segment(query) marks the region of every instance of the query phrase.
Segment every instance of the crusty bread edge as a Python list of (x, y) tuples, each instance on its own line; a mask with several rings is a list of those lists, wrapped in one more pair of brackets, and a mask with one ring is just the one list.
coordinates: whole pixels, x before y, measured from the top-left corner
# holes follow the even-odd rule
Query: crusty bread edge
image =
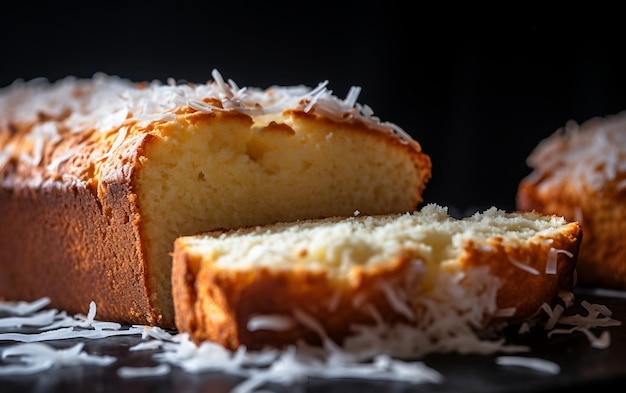
[[(374, 324), (376, 319), (361, 305), (371, 304), (388, 323), (407, 321), (406, 316), (398, 312), (382, 293), (382, 283), (401, 286), (410, 274), (412, 264), (419, 256), (409, 252), (374, 269), (362, 269), (347, 279), (338, 281), (323, 271), (299, 270), (273, 270), (265, 267), (254, 270), (234, 270), (214, 268), (200, 256), (192, 256), (185, 252), (184, 239), (177, 239), (174, 249), (172, 277), (177, 329), (187, 334), (198, 343), (206, 340), (218, 342), (228, 348), (234, 349), (242, 345), (250, 348), (283, 347), (301, 340), (312, 343), (319, 343), (319, 335), (300, 324), (287, 331), (262, 330), (251, 332), (247, 330), (247, 320), (256, 315), (290, 315), (296, 310), (302, 310), (322, 324), (328, 337), (337, 342), (342, 342), (350, 333), (352, 324)], [(575, 285), (575, 267), (582, 234), (579, 222), (570, 222), (555, 237), (517, 247), (499, 238), (492, 238), (488, 248), (468, 241), (457, 261), (449, 267), (461, 271), (486, 265), (502, 284), (496, 296), (498, 309), (516, 308), (515, 314), (507, 316), (485, 315), (484, 329), (499, 325), (524, 321), (536, 315), (543, 303), (553, 305), (561, 291), (572, 291)], [(557, 274), (544, 273), (551, 247), (563, 251), (556, 254), (557, 262)], [(512, 260), (527, 264), (539, 273), (534, 275), (514, 265)]]

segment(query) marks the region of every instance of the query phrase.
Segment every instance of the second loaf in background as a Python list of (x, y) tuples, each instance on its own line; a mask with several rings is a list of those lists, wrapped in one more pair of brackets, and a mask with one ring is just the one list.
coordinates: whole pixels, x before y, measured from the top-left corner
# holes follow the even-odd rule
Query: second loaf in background
[(589, 119), (580, 124), (572, 120), (538, 144), (527, 158), (527, 162), (532, 172), (520, 181), (517, 193), (517, 207), (521, 210), (533, 210), (547, 214), (557, 214), (581, 223), (584, 234), (578, 262), (578, 279), (581, 286), (626, 290), (626, 112)]

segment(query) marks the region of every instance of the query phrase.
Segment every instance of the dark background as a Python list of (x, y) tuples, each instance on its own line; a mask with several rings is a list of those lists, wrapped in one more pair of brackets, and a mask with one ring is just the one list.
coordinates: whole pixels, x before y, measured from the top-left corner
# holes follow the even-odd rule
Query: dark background
[(524, 160), (535, 145), (571, 119), (582, 122), (592, 117), (612, 114), (626, 109), (626, 62), (623, 58), (624, 29), (606, 17), (619, 14), (618, 9), (601, 9), (597, 18), (587, 8), (575, 16), (558, 14), (540, 19), (546, 10), (538, 9), (523, 15), (517, 7), (506, 11), (491, 8), (480, 20), (446, 3), (440, 11), (425, 10), (419, 3), (382, 2), (371, 4), (363, 2), (231, 2), (227, 3), (178, 1), (147, 4), (106, 2), (57, 2), (53, 5), (6, 2), (0, 7), (0, 87), (20, 78), (44, 77), (54, 80), (70, 75), (88, 77), (98, 71), (138, 80), (175, 78), (195, 82), (207, 82), (214, 67), (241, 86), (259, 86), (303, 84), (311, 86), (328, 79), (333, 92), (343, 98), (353, 84), (363, 87), (359, 102), (370, 106), (381, 120), (395, 122), (416, 138), (433, 161), (433, 177), (423, 195), (427, 202), (435, 202), (463, 210), (497, 206), (511, 211), (518, 182), (529, 172)]

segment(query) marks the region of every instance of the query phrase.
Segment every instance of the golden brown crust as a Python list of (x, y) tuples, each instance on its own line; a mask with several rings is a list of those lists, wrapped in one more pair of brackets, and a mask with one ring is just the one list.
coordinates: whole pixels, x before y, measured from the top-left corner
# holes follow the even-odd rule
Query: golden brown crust
[(580, 248), (577, 266), (578, 278), (578, 284), (587, 287), (601, 287), (626, 290), (626, 241), (623, 235), (626, 231), (626, 207), (622, 202), (626, 196), (626, 190), (619, 192), (615, 191), (615, 187), (608, 185), (600, 192), (584, 188), (580, 190), (567, 183), (552, 187), (541, 187), (542, 182), (527, 178), (520, 183), (517, 194), (517, 205), (520, 210), (533, 210), (544, 213), (561, 215), (571, 221), (579, 221), (584, 235)]
[(134, 163), (147, 138), (139, 138), (124, 152), (127, 171), (117, 170), (118, 178), (102, 180), (100, 198), (80, 182), (66, 183), (58, 182), (48, 183), (34, 189), (16, 181), (13, 186), (0, 188), (0, 215), (2, 219), (2, 234), (0, 238), (0, 287), (6, 296), (15, 299), (31, 301), (41, 297), (50, 297), (52, 306), (73, 313), (87, 313), (90, 301), (96, 301), (98, 318), (123, 322), (173, 326), (173, 320), (167, 320), (157, 313), (150, 302), (151, 294), (139, 231), (141, 218), (136, 205), (132, 182)]
[[(465, 247), (465, 252), (460, 259), (462, 264), (467, 267), (489, 265), (491, 273), (500, 278), (502, 284), (498, 292), (497, 304), (499, 308), (516, 308), (516, 314), (510, 318), (506, 318), (512, 321), (523, 321), (537, 312), (543, 303), (553, 303), (560, 291), (572, 291), (575, 286), (575, 270), (583, 233), (578, 222), (570, 222), (563, 230), (560, 236), (547, 239), (545, 243), (534, 242), (522, 247), (515, 247), (503, 244), (502, 238), (493, 238), (490, 244), (491, 249), (487, 252), (470, 244)], [(547, 263), (551, 249), (566, 251), (571, 254), (560, 252), (556, 254), (556, 274), (546, 274)], [(513, 265), (511, 261), (516, 261), (535, 270), (539, 274), (534, 274), (524, 271)]]
[[(176, 309), (176, 326), (180, 332), (188, 333), (197, 343), (207, 340), (218, 342), (228, 348), (234, 349), (242, 345), (249, 348), (280, 347), (296, 343), (300, 340), (315, 344), (319, 343), (320, 335), (302, 324), (297, 323), (288, 330), (247, 330), (248, 321), (256, 315), (273, 315), (292, 316), (295, 310), (301, 310), (319, 322), (329, 338), (340, 344), (351, 332), (353, 325), (374, 325), (378, 319), (372, 313), (373, 308), (385, 322), (414, 322), (396, 307), (385, 293), (384, 287), (404, 288), (407, 297), (421, 296), (433, 276), (415, 274), (413, 263), (423, 257), (414, 251), (374, 268), (359, 269), (348, 277), (331, 277), (327, 270), (253, 268), (245, 270), (220, 268), (188, 249), (185, 239), (176, 239), (173, 257), (173, 293)], [(502, 309), (515, 307), (515, 314), (504, 317), (485, 315), (483, 328), (487, 329), (501, 322), (520, 322), (535, 316), (543, 303), (554, 304), (560, 291), (571, 291), (574, 287), (574, 269), (582, 234), (579, 223), (566, 224), (560, 233), (544, 242), (513, 244), (494, 237), (487, 248), (468, 241), (457, 261), (444, 269), (464, 271), (473, 268), (485, 266), (502, 282), (497, 294), (497, 306)], [(551, 248), (558, 249), (556, 274), (546, 274), (546, 265)], [(536, 270), (536, 274), (520, 269), (512, 260), (522, 263)]]
[(230, 271), (202, 268), (194, 272), (198, 262), (189, 259), (180, 249), (174, 252), (173, 275), (173, 294), (177, 304), (176, 323), (179, 331), (188, 333), (197, 343), (206, 340), (215, 341), (232, 350), (242, 345), (253, 350), (266, 346), (283, 347), (301, 340), (319, 345), (320, 336), (302, 324), (286, 331), (259, 330), (249, 331), (246, 326), (251, 317), (265, 314), (289, 316), (296, 310), (301, 310), (316, 320), (322, 321), (326, 335), (338, 343), (350, 334), (353, 324), (373, 324), (376, 320), (364, 305), (373, 306), (386, 321), (399, 321), (407, 319), (392, 309), (383, 294), (379, 284), (385, 282), (396, 286), (403, 280), (411, 266), (412, 258), (403, 258), (392, 261), (383, 268), (357, 271), (349, 282), (330, 278), (328, 271), (258, 269)]

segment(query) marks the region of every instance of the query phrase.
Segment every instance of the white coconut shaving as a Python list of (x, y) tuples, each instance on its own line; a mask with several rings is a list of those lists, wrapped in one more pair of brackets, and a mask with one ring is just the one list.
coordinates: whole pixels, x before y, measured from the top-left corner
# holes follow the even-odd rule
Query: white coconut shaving
[(31, 314), (42, 309), (50, 304), (50, 298), (44, 297), (32, 302), (20, 301), (15, 302), (11, 301), (0, 301), (0, 312), (9, 313), (13, 315), (18, 315), (18, 316)]
[(117, 370), (117, 375), (122, 378), (139, 378), (160, 376), (169, 374), (171, 370), (170, 366), (166, 364), (160, 364), (153, 367), (131, 367), (127, 366), (121, 367)]
[(516, 366), (528, 368), (538, 371), (550, 374), (560, 374), (560, 367), (557, 363), (544, 359), (532, 357), (514, 356), (498, 356), (495, 361), (497, 365), (506, 366)]
[[(590, 343), (593, 348), (604, 349), (610, 347), (610, 332), (604, 331), (597, 337), (591, 330), (591, 328), (617, 326), (621, 326), (622, 322), (611, 318), (612, 312), (606, 306), (598, 304), (592, 304), (585, 300), (580, 303), (587, 312), (587, 315), (578, 314), (567, 316), (559, 316), (558, 323), (562, 325), (568, 325), (573, 327), (567, 328), (554, 328), (548, 332), (548, 338), (554, 334), (567, 334), (579, 331), (586, 335)], [(544, 309), (548, 309), (546, 308), (544, 304)]]
[(279, 331), (292, 329), (294, 325), (294, 321), (291, 317), (282, 315), (256, 315), (248, 320), (247, 327), (248, 331), (265, 330), (274, 330)]
[[(36, 342), (30, 343), (13, 345), (2, 350), (2, 359), (5, 360), (15, 358), (25, 366), (25, 370), (20, 373), (25, 374), (29, 374), (46, 370), (55, 367), (83, 365), (88, 365), (107, 366), (117, 361), (116, 357), (101, 355), (103, 356), (91, 355), (83, 351), (84, 343), (79, 343), (66, 349), (57, 349), (48, 344)], [(0, 365), (0, 375), (11, 375), (20, 367), (19, 363), (11, 363), (7, 365)]]
[[(0, 348), (0, 375), (33, 375), (53, 368), (83, 365), (108, 366), (118, 361), (114, 357), (89, 354), (84, 349), (84, 342), (63, 348), (56, 348), (42, 341), (75, 338), (103, 338), (115, 335), (139, 335), (143, 341), (129, 348), (129, 352), (147, 350), (156, 351), (153, 355), (154, 365), (142, 366), (121, 366), (116, 371), (119, 378), (130, 379), (168, 375), (174, 367), (191, 374), (218, 372), (242, 378), (231, 393), (244, 393), (257, 391), (269, 383), (290, 386), (306, 383), (309, 378), (333, 379), (338, 378), (400, 382), (409, 384), (442, 383), (445, 376), (420, 360), (426, 353), (439, 352), (477, 353), (482, 354), (510, 353), (495, 357), (496, 365), (523, 367), (550, 374), (559, 374), (560, 366), (550, 360), (510, 354), (528, 352), (527, 346), (504, 345), (504, 340), (487, 340), (481, 338), (451, 321), (434, 323), (425, 330), (407, 324), (385, 325), (380, 317), (376, 326), (355, 326), (355, 333), (342, 345), (332, 342), (325, 333), (320, 323), (301, 310), (295, 310), (293, 320), (308, 327), (319, 335), (323, 343), (322, 347), (299, 343), (283, 349), (268, 349), (249, 351), (243, 346), (232, 352), (213, 342), (203, 342), (198, 345), (191, 341), (188, 334), (172, 332), (156, 327), (136, 325), (124, 328), (115, 323), (96, 321), (96, 305), (92, 302), (86, 315), (78, 314), (72, 317), (57, 310), (43, 310), (49, 301), (42, 299), (33, 302), (0, 302), (0, 311), (10, 315), (0, 319), (0, 340), (21, 342)], [(588, 337), (593, 348), (603, 349), (610, 345), (610, 333), (604, 330), (598, 338), (590, 332), (592, 328), (619, 326), (621, 322), (611, 318), (611, 311), (605, 306), (582, 301), (581, 305), (587, 311), (587, 315), (564, 315), (564, 309), (573, 304), (573, 292), (560, 293), (565, 307), (559, 304), (552, 308), (544, 304), (540, 310), (548, 314), (548, 335), (581, 331)], [(289, 319), (262, 316), (255, 324), (267, 328), (277, 328)], [(429, 336), (446, 326), (443, 332), (448, 338), (425, 346)], [(2, 331), (9, 328), (18, 329), (25, 326), (34, 327), (40, 332), (28, 334)], [(421, 344), (429, 350), (418, 349)], [(464, 304), (459, 304), (459, 310), (463, 310)], [(560, 328), (564, 324), (572, 328)]]
[[(49, 303), (49, 299), (43, 298), (32, 302), (0, 302), (0, 310), (6, 313), (17, 314), (19, 317), (11, 316), (0, 318), (0, 328), (38, 327), (39, 333), (0, 332), (0, 340), (12, 341), (28, 343), (75, 338), (97, 339), (121, 335), (135, 335), (144, 333), (141, 327), (132, 327), (128, 329), (121, 329), (120, 323), (95, 321), (96, 309), (95, 301), (90, 303), (88, 315), (78, 314), (69, 317), (66, 312), (54, 309), (39, 311)], [(30, 310), (30, 316), (25, 312)]]
[(223, 372), (229, 374), (244, 377), (243, 381), (233, 388), (232, 392), (250, 392), (268, 383), (291, 385), (305, 382), (309, 378), (351, 378), (384, 380), (411, 383), (440, 383), (444, 379), (440, 373), (419, 361), (407, 362), (393, 358), (385, 354), (378, 354), (369, 361), (349, 361), (350, 356), (346, 353), (342, 362), (336, 362), (337, 357), (330, 356), (328, 352), (318, 347), (307, 346), (303, 344), (291, 346), (283, 350), (267, 349), (256, 351), (248, 351), (242, 346), (236, 351), (230, 351), (215, 343), (205, 341), (199, 345), (192, 343), (187, 334), (177, 334), (163, 347), (164, 351), (155, 355), (155, 360), (176, 366), (189, 373)]

